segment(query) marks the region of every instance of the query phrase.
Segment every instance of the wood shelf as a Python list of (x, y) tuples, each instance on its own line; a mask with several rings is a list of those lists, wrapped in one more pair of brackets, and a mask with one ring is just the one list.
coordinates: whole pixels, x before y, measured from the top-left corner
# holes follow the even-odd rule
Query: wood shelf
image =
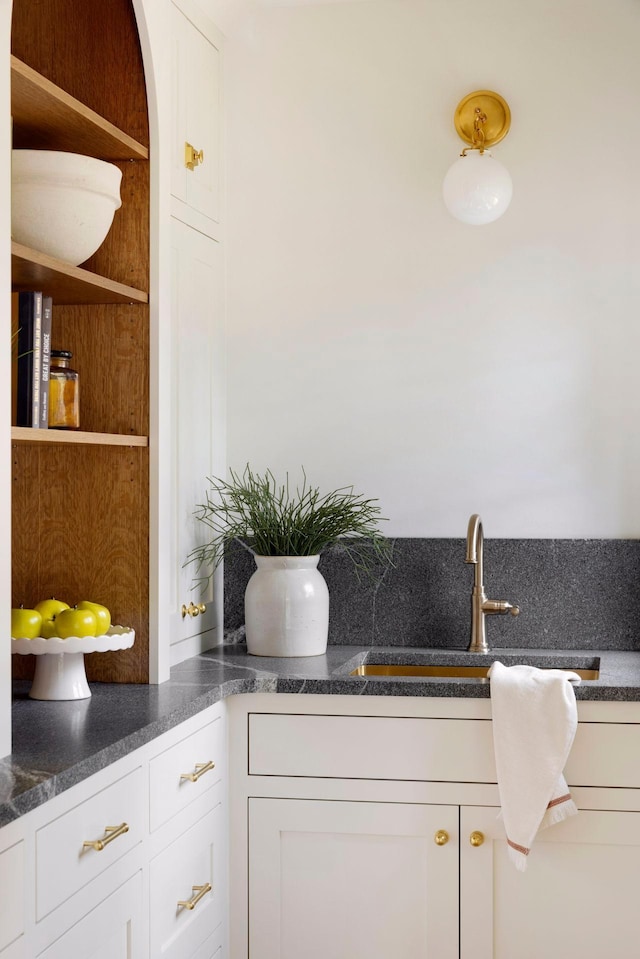
[(11, 93), (14, 148), (51, 149), (86, 154), (110, 161), (135, 159), (148, 160), (149, 150), (16, 57), (11, 55)]
[(71, 265), (12, 241), (12, 279), (13, 289), (17, 291), (42, 290), (53, 297), (55, 303), (63, 305), (85, 304), (148, 303), (147, 293)]
[(85, 431), (70, 431), (51, 429), (36, 429), (21, 427), (11, 427), (11, 443), (45, 444), (52, 445), (62, 444), (131, 447), (148, 447), (148, 437), (136, 435), (97, 433)]

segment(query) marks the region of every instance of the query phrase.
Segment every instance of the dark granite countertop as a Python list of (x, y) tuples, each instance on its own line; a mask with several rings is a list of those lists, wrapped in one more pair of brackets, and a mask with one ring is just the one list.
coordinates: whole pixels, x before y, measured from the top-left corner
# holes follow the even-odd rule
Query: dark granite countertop
[(0, 761), (0, 826), (7, 824), (218, 701), (237, 694), (256, 692), (343, 695), (489, 698), (489, 683), (474, 678), (376, 677), (350, 676), (351, 671), (363, 663), (388, 663), (474, 665), (499, 659), (506, 665), (521, 664), (591, 668), (599, 661), (599, 679), (575, 686), (577, 700), (640, 702), (640, 652), (496, 649), (486, 657), (451, 649), (432, 650), (397, 647), (330, 646), (325, 656), (300, 659), (267, 659), (249, 656), (243, 644), (217, 648), (173, 667), (170, 680), (159, 686), (91, 683), (92, 698), (68, 702), (42, 702), (28, 699), (30, 682), (14, 682), (13, 729), (13, 753)]

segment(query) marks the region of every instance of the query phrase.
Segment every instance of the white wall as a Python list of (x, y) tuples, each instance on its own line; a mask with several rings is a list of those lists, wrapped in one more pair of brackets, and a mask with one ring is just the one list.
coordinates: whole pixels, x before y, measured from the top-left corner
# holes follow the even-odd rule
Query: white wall
[[(640, 6), (636, 0), (485, 0), (376, 0), (369, 2), (256, 8), (227, 41), (229, 283), (228, 462), (297, 476), (302, 463), (312, 481), (324, 488), (351, 484), (368, 496), (379, 497), (389, 533), (402, 536), (463, 536), (469, 513), (480, 511), (489, 537), (632, 537), (640, 534), (640, 213), (638, 168), (640, 156)], [(482, 87), (497, 90), (512, 106), (512, 132), (493, 152), (513, 174), (514, 199), (505, 217), (486, 227), (463, 226), (448, 215), (441, 199), (442, 178), (462, 146), (453, 128), (453, 111), (463, 95)]]

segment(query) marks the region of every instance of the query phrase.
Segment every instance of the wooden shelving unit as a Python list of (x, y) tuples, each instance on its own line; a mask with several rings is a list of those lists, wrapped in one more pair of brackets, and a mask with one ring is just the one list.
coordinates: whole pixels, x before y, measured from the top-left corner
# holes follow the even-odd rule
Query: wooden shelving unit
[[(117, 164), (122, 171), (122, 205), (101, 248), (80, 268), (12, 242), (12, 290), (40, 290), (53, 298), (52, 348), (71, 350), (80, 376), (81, 431), (38, 430), (12, 427), (12, 605), (31, 604), (46, 596), (91, 596), (110, 608), (115, 621), (135, 629), (136, 639), (132, 649), (86, 656), (89, 681), (139, 683), (149, 679), (149, 287), (149, 216), (148, 111), (143, 63), (132, 0), (39, 0), (36, 20), (30, 0), (14, 0), (12, 10), (11, 98), (14, 148), (59, 150), (89, 155)], [(26, 677), (33, 669), (32, 657), (14, 657), (14, 676)]]
[(80, 267), (74, 267), (50, 256), (12, 241), (12, 277), (14, 290), (46, 289), (56, 304), (63, 305), (85, 304), (148, 303), (148, 293), (98, 275)]
[(85, 154), (108, 160), (148, 159), (148, 149), (17, 58), (11, 55), (12, 110), (14, 148), (44, 148)]
[(113, 446), (130, 447), (148, 447), (148, 437), (135, 435), (98, 433), (77, 430), (73, 431), (34, 429), (22, 427), (12, 427), (11, 432), (12, 443), (41, 443), (45, 444)]

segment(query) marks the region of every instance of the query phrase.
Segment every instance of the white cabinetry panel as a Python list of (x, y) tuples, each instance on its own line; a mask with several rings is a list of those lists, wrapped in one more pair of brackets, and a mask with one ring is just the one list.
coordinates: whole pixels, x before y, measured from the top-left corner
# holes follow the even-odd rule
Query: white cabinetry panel
[[(220, 781), (223, 773), (223, 721), (219, 718), (154, 757), (150, 763), (150, 830), (155, 830)], [(187, 775), (194, 775), (198, 777), (195, 781), (188, 780)], [(200, 776), (198, 768), (205, 769)], [(212, 768), (206, 769), (207, 765), (213, 763)]]
[(139, 872), (88, 914), (70, 930), (42, 953), (40, 959), (143, 959), (145, 953), (141, 934), (142, 914), (142, 874)]
[[(249, 800), (249, 900), (251, 908), (249, 938), (251, 959), (382, 959), (400, 955), (404, 959), (458, 959), (458, 811), (456, 807), (373, 803), (321, 802), (298, 800), (253, 799)], [(451, 841), (437, 846), (433, 834), (446, 829)]]
[[(192, 954), (224, 919), (223, 911), (226, 903), (222, 826), (222, 804), (218, 806), (196, 824), (152, 861), (150, 867), (150, 951), (154, 959), (184, 959)], [(177, 904), (193, 898), (208, 883), (210, 887), (192, 909)]]
[(18, 841), (0, 853), (0, 951), (16, 940), (24, 932), (24, 841)]
[[(224, 404), (225, 400), (223, 267), (221, 245), (177, 220), (172, 221), (172, 306), (173, 322), (172, 343), (174, 380), (171, 385), (173, 426), (172, 430), (174, 475), (171, 487), (175, 492), (174, 512), (170, 520), (171, 569), (175, 571), (169, 605), (172, 665), (216, 644), (221, 633), (221, 572), (204, 593), (193, 589), (195, 566), (183, 566), (192, 548), (207, 539), (207, 530), (194, 516), (195, 507), (204, 501), (208, 476), (225, 474)], [(206, 604), (206, 611), (194, 617), (182, 616), (182, 607), (191, 604)]]
[[(143, 840), (145, 819), (144, 806), (144, 785), (141, 767), (137, 769), (38, 830), (36, 837), (36, 887), (37, 919), (41, 919)], [(88, 847), (83, 843), (104, 840), (107, 827), (117, 827), (126, 823), (127, 831), (99, 849)]]
[[(171, 191), (174, 198), (172, 213), (211, 236), (218, 238), (220, 195), (221, 63), (220, 42), (215, 28), (191, 0), (181, 0), (171, 4), (172, 55), (172, 166)], [(198, 152), (202, 151), (203, 159), (191, 170), (185, 164), (185, 143), (191, 144)]]

